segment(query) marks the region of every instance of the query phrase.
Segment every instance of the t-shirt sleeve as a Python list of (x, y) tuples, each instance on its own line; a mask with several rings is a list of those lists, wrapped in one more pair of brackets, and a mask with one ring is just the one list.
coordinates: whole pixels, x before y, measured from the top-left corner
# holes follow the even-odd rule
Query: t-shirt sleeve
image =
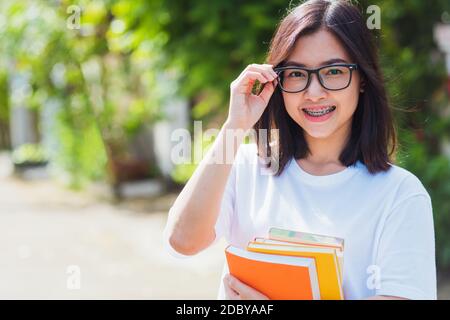
[(433, 300), (437, 297), (436, 280), (435, 243), (433, 217), (431, 200), (428, 194), (421, 193), (410, 196), (395, 205), (386, 219), (384, 228), (381, 234), (375, 263), (379, 271), (379, 281), (376, 288), (376, 294), (401, 297), (409, 299)]

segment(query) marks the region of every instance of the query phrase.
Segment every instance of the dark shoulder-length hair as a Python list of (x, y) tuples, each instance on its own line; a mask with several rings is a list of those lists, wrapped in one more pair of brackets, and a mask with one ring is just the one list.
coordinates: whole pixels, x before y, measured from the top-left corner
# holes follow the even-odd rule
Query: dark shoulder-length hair
[[(347, 51), (354, 63), (358, 64), (358, 68), (364, 87), (364, 92), (360, 93), (358, 104), (353, 116), (351, 133), (347, 143), (340, 155), (339, 160), (346, 166), (354, 165), (358, 160), (364, 163), (370, 173), (375, 173), (388, 170), (394, 161), (397, 147), (396, 133), (378, 60), (377, 50), (373, 36), (366, 26), (364, 19), (358, 7), (345, 0), (310, 0), (292, 9), (280, 23), (272, 39), (266, 62), (274, 66), (282, 66), (293, 50), (297, 39), (302, 36), (324, 29), (334, 34)], [(297, 159), (305, 158), (310, 152), (301, 127), (287, 113), (280, 88), (277, 86), (263, 114), (253, 128), (257, 133), (261, 129), (266, 129), (270, 133), (261, 138), (257, 134), (258, 155), (266, 159), (268, 169), (272, 167), (275, 175), (280, 175), (289, 161), (293, 157)], [(273, 161), (277, 161), (277, 167), (273, 166)]]

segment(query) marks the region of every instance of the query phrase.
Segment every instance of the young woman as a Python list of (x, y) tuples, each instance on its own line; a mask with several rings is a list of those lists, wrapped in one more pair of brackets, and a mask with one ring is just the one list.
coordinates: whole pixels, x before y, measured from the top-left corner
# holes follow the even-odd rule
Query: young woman
[[(374, 43), (358, 8), (346, 1), (313, 0), (305, 2), (292, 10), (281, 22), (272, 40), (266, 64), (251, 64), (232, 83), (228, 118), (213, 145), (171, 208), (165, 234), (170, 249), (182, 256), (194, 255), (224, 236), (231, 245), (243, 247), (256, 236), (266, 237), (270, 226), (345, 238), (344, 277), (343, 286), (345, 299), (436, 299), (436, 272), (432, 205), (429, 195), (418, 178), (408, 171), (393, 164), (396, 143), (395, 132)], [(241, 299), (263, 299), (267, 297), (227, 274), (226, 264), (218, 298)], [(277, 129), (277, 133), (257, 140), (257, 144), (230, 143), (226, 130)], [(229, 145), (235, 146), (226, 150), (234, 156), (234, 163), (212, 163), (211, 158)], [(250, 90), (256, 79), (265, 84), (261, 93), (255, 94)]]

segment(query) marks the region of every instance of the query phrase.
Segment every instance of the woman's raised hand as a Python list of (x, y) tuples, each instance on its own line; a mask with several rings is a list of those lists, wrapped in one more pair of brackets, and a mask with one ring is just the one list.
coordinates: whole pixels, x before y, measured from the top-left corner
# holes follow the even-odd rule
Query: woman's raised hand
[[(230, 99), (229, 112), (227, 122), (233, 127), (246, 130), (250, 129), (258, 121), (268, 104), (278, 82), (277, 77), (272, 65), (266, 64), (251, 64), (246, 67), (238, 77), (230, 84)], [(251, 92), (256, 80), (265, 85), (263, 90), (257, 96)]]

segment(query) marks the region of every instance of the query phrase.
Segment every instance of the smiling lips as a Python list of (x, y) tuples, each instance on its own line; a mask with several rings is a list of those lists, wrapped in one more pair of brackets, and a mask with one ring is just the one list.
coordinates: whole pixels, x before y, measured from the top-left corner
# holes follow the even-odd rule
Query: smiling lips
[(317, 106), (302, 108), (302, 110), (304, 113), (306, 118), (311, 121), (313, 122), (317, 122), (324, 121), (331, 117), (331, 113), (336, 110), (336, 106), (332, 105), (328, 105), (330, 106)]
[(325, 110), (334, 106), (335, 105), (321, 105), (317, 106), (308, 106), (301, 109), (304, 110), (319, 112), (317, 111)]

